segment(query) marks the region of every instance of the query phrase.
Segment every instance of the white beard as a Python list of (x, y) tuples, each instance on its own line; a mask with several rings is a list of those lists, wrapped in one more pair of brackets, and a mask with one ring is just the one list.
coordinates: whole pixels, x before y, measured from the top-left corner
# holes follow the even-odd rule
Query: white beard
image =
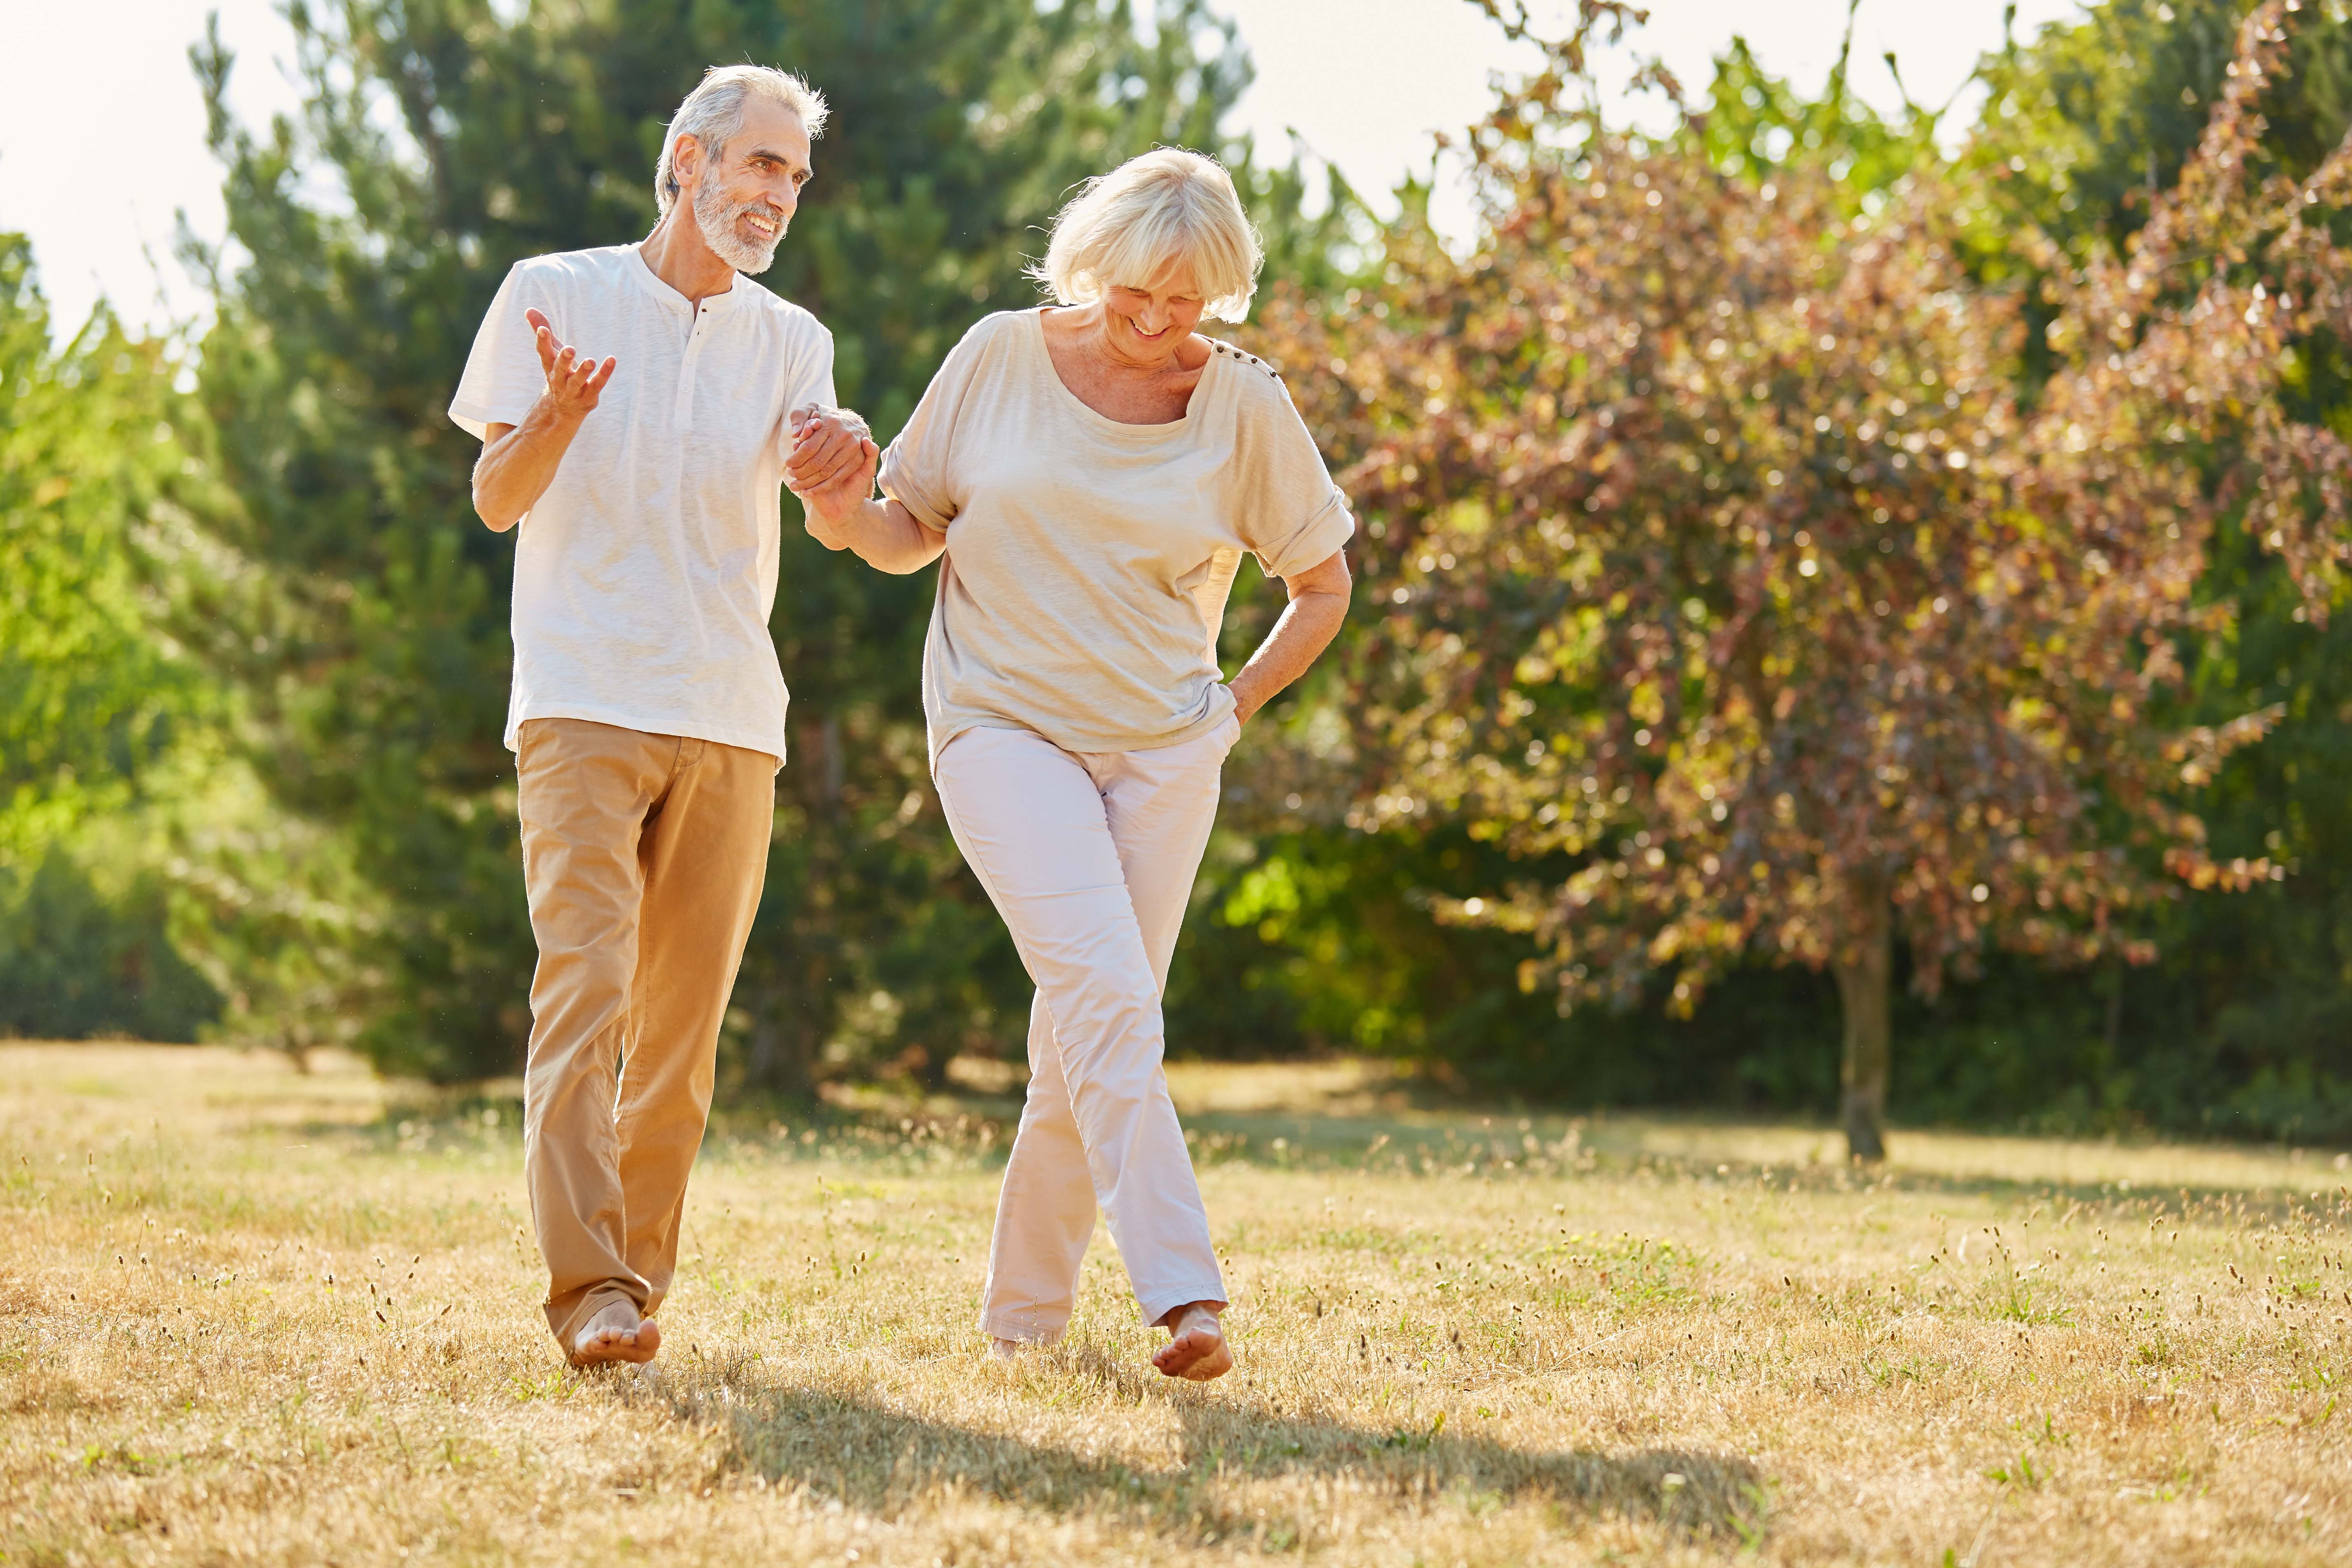
[(754, 212), (774, 213), (764, 201), (729, 205), (713, 183), (697, 189), (692, 203), (693, 215), (707, 244), (718, 258), (740, 273), (756, 276), (767, 271), (789, 224), (780, 220), (777, 232), (761, 246), (746, 241), (740, 237), (737, 223), (744, 215)]

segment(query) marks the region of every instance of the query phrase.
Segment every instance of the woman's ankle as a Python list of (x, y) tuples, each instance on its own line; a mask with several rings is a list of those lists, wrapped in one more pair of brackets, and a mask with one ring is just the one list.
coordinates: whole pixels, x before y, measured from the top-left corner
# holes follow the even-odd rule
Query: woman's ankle
[(1212, 1301), (1197, 1301), (1174, 1308), (1160, 1319), (1160, 1324), (1173, 1335), (1187, 1331), (1188, 1321), (1206, 1316), (1210, 1327), (1219, 1327), (1225, 1303)]

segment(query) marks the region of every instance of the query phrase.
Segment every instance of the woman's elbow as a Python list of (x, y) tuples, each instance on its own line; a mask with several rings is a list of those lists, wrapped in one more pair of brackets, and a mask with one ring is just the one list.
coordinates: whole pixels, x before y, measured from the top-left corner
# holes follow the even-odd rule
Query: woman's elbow
[(1332, 610), (1343, 615), (1352, 596), (1352, 577), (1343, 551), (1299, 573), (1289, 584), (1294, 598), (1312, 598), (1322, 601)]

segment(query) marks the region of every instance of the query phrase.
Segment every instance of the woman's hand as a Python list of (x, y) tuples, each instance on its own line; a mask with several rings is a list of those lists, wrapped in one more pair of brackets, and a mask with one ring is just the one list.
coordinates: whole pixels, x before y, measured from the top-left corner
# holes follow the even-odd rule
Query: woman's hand
[(869, 476), (879, 457), (866, 422), (852, 411), (811, 404), (792, 411), (787, 419), (793, 437), (786, 466), (787, 485), (803, 498), (820, 493), (863, 468)]
[(823, 408), (814, 405), (793, 410), (788, 418), (794, 437), (786, 468), (787, 484), (803, 501), (808, 534), (829, 550), (849, 549), (877, 569), (895, 574), (911, 573), (937, 559), (944, 549), (944, 534), (924, 527), (896, 500), (872, 499), (879, 453), (863, 420), (848, 410)]
[(830, 548), (841, 548), (843, 530), (871, 495), (879, 455), (864, 421), (851, 411), (810, 405), (793, 410), (788, 418), (794, 437), (786, 466), (786, 484), (803, 502), (810, 533)]

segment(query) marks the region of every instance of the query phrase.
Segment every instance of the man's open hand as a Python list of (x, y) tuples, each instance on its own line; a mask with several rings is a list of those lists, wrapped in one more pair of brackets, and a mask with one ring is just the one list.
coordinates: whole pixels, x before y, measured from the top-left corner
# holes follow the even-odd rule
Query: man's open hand
[(787, 486), (814, 511), (828, 512), (862, 502), (870, 496), (879, 453), (864, 421), (853, 412), (811, 405), (793, 410), (787, 418), (793, 437), (786, 470)]
[(592, 356), (582, 356), (573, 346), (559, 344), (549, 319), (536, 308), (527, 311), (526, 320), (534, 331), (535, 342), (546, 378), (546, 398), (557, 416), (575, 423), (597, 406), (601, 394), (615, 372), (617, 361), (608, 357), (600, 363)]

